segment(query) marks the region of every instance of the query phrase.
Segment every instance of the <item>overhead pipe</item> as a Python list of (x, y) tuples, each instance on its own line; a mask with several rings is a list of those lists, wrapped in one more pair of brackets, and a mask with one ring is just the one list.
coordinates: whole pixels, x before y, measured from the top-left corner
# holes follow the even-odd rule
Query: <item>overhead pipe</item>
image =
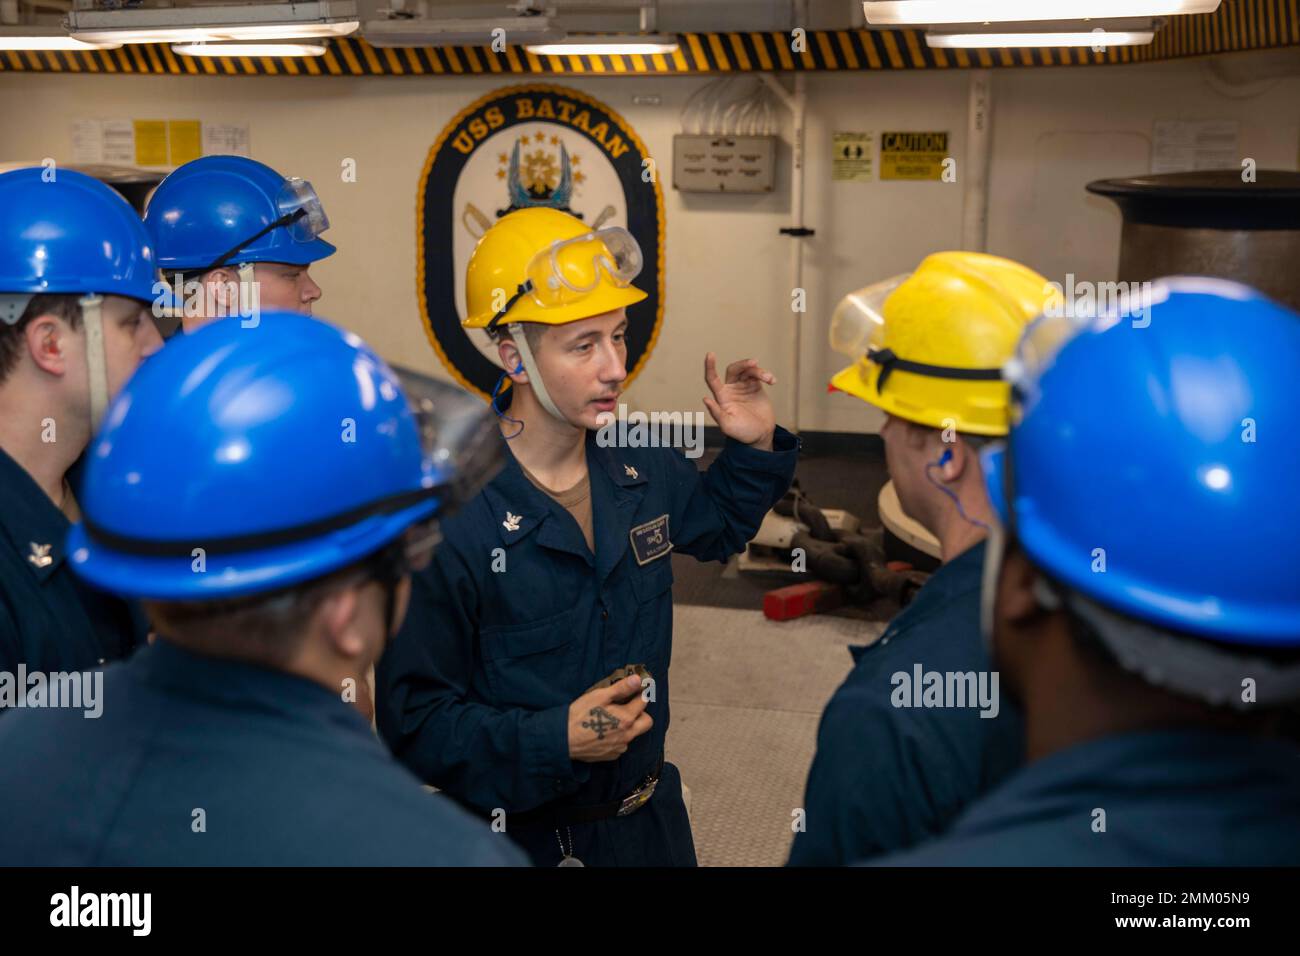
[(966, 168), (958, 177), (965, 184), (962, 226), (961, 248), (967, 251), (985, 252), (987, 247), (987, 224), (989, 201), (989, 174), (991, 154), (992, 95), (990, 70), (972, 70), (969, 80), (968, 122), (967, 131)]
[[(792, 95), (771, 73), (758, 74), (765, 84), (791, 112), (793, 129), (792, 164), (792, 226), (780, 229), (781, 234), (790, 235), (795, 239), (791, 254), (791, 297), (795, 289), (803, 289), (803, 239), (816, 233), (804, 224), (806, 74), (798, 72), (794, 74), (794, 91)], [(790, 422), (791, 431), (797, 434), (799, 430), (802, 312), (795, 311), (792, 317), (792, 412)]]

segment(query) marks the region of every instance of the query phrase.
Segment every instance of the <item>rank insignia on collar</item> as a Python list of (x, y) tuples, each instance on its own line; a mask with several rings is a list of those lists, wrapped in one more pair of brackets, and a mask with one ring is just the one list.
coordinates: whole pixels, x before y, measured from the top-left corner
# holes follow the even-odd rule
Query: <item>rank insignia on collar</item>
[(627, 476), (635, 480), (639, 477), (637, 471), (634, 467), (624, 464), (625, 472)]
[(53, 559), (49, 553), (52, 547), (52, 544), (38, 544), (34, 542), (30, 542), (30, 547), (32, 552), (28, 557), (29, 562), (38, 568), (43, 568), (47, 567), (53, 563)]
[(504, 528), (509, 531), (518, 531), (520, 526), (519, 523), (522, 519), (522, 516), (515, 515), (507, 510), (505, 519), (503, 523)]

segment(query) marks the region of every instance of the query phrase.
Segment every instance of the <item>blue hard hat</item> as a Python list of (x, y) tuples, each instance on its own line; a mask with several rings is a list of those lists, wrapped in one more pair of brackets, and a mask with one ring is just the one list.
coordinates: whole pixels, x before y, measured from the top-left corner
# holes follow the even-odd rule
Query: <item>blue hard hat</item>
[(147, 232), (133, 208), (121, 195), (100, 181), (80, 173), (59, 168), (32, 167), (10, 171), (0, 175), (0, 293), (35, 294), (98, 294), (124, 296), (151, 303), (157, 295), (155, 258)]
[(1300, 646), (1300, 587), (1296, 576), (1300, 510), (1294, 479), (1300, 468), (1300, 446), (1289, 433), (1300, 382), (1300, 316), (1242, 285), (1220, 279), (1177, 277), (1155, 281), (1143, 316), (1113, 311), (1081, 320), (1040, 318), (1025, 331), (1017, 359), (1007, 368), (1019, 414), (1005, 444), (984, 449), (983, 462), (991, 503), (1028, 557), (1055, 581), (1119, 613), (1168, 629), (1239, 645), (1282, 648)]
[(144, 221), (154, 243), (160, 268), (167, 272), (211, 269), (219, 265), (264, 262), (278, 262), (305, 265), (335, 253), (335, 247), (318, 236), (330, 226), (317, 196), (305, 179), (287, 178), (265, 164), (243, 157), (221, 155), (198, 158), (175, 169), (157, 188), (147, 204)]
[(102, 589), (132, 597), (186, 601), (220, 599), (285, 587), (322, 576), (372, 555), (436, 512), (447, 477), (425, 452), (414, 414), (394, 372), (355, 335), (322, 321), (287, 312), (265, 312), (256, 327), (245, 328), (238, 317), (221, 320), (175, 340), (139, 368), (110, 407), (103, 427), (89, 449), (81, 506), (83, 521), (71, 530), (67, 549), (76, 572)]

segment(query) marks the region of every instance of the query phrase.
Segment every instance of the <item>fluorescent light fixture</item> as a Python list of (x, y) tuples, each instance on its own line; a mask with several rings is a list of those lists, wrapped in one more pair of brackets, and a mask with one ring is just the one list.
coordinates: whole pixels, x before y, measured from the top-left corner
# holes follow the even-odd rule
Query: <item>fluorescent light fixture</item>
[(675, 37), (650, 34), (646, 35), (596, 35), (572, 37), (557, 43), (527, 44), (526, 48), (528, 52), (538, 55), (558, 56), (664, 54), (675, 52), (679, 48)]
[(868, 24), (880, 25), (939, 24), (1050, 20), (1082, 20), (1212, 13), (1219, 7), (1221, 0), (864, 0), (863, 7)]
[(73, 37), (89, 42), (146, 43), (190, 43), (232, 41), (267, 41), (285, 39), (344, 37), (359, 28), (355, 0), (308, 0), (308, 2), (247, 4), (243, 5), (150, 8), (110, 10), (70, 10), (64, 24)]
[(362, 35), (374, 47), (432, 46), (490, 46), (496, 38), (495, 30), (503, 30), (506, 44), (549, 42), (563, 40), (566, 34), (547, 16), (460, 19), (410, 18), (366, 21), (362, 27)]
[(1152, 42), (1155, 32), (1167, 21), (1161, 18), (1123, 18), (1104, 21), (1067, 22), (1063, 21), (1033, 21), (1016, 23), (932, 25), (926, 35), (927, 44), (933, 48), (965, 48), (1056, 47), (1110, 47), (1142, 45)]
[(1093, 31), (954, 33), (926, 33), (927, 46), (934, 48), (997, 48), (1020, 47), (1111, 47), (1145, 45), (1152, 42), (1155, 31), (1109, 31), (1098, 29)]
[(86, 43), (70, 36), (60, 28), (32, 26), (1, 26), (0, 31), (0, 51), (48, 51), (83, 52), (101, 49), (116, 49), (122, 45), (120, 41), (108, 43)]
[(254, 56), (259, 57), (311, 57), (324, 55), (328, 48), (323, 44), (301, 43), (187, 43), (171, 45), (173, 52), (184, 56), (213, 58), (220, 57)]

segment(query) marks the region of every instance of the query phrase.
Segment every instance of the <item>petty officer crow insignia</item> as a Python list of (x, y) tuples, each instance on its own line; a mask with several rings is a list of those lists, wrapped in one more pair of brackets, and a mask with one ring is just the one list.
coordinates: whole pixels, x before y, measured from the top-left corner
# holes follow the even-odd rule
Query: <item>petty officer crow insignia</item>
[(576, 90), (547, 84), (501, 88), (469, 105), (443, 129), (428, 155), (420, 181), (417, 214), (417, 294), (426, 331), (440, 359), (458, 382), (487, 399), (501, 373), (495, 350), (483, 330), (463, 330), (465, 269), (478, 238), (499, 218), (518, 209), (545, 205), (571, 213), (592, 227), (621, 226), (629, 230), (643, 249), (644, 267), (635, 284), (649, 296), (628, 309), (628, 380), (629, 384), (651, 355), (662, 319), (664, 243), (663, 199), (655, 162), (629, 124), (603, 104)]

